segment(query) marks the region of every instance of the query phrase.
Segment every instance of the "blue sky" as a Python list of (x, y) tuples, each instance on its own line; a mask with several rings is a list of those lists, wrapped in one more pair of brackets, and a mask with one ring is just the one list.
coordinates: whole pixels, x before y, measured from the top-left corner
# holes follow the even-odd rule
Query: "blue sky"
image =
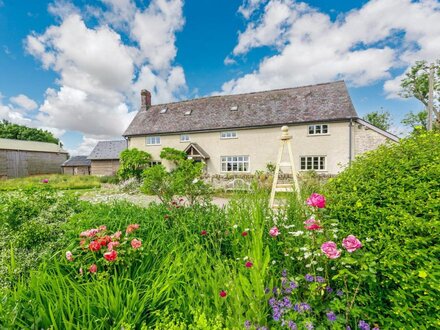
[(317, 0), (302, 2), (291, 0), (160, 0), (32, 1), (0, 0), (0, 117), (14, 122), (47, 129), (58, 135), (71, 153), (87, 154), (98, 140), (119, 137), (138, 109), (140, 88), (152, 90), (154, 104), (221, 93), (228, 94), (297, 86), (343, 79), (347, 82), (354, 104), (360, 116), (372, 111), (386, 110), (392, 113), (395, 133), (403, 132), (400, 121), (406, 112), (421, 110), (421, 105), (416, 100), (403, 100), (398, 97), (401, 76), (415, 60), (434, 60), (440, 53), (440, 3), (433, 0), (412, 1), (408, 0), (341, 1)]

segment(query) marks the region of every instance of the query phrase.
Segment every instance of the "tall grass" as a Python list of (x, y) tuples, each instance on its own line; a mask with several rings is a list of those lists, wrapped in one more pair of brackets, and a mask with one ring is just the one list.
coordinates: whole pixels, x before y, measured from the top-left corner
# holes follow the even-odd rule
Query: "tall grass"
[[(82, 189), (100, 188), (101, 184), (98, 177), (82, 175), (78, 176), (55, 174), (48, 174), (46, 175), (38, 175), (21, 178), (10, 179), (4, 180), (0, 180), (0, 191), (8, 191), (20, 189), (43, 188), (48, 187), (59, 190)], [(42, 181), (47, 179), (47, 183)]]

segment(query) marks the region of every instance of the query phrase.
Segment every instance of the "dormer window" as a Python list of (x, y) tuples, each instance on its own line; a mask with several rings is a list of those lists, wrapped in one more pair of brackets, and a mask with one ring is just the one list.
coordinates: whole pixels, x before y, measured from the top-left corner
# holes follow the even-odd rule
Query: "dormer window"
[(328, 125), (326, 124), (320, 124), (316, 125), (309, 125), (308, 128), (308, 135), (324, 135), (328, 134), (329, 130), (328, 129)]
[(160, 112), (160, 114), (165, 114), (166, 113), (168, 109), (167, 108), (163, 108)]
[(185, 112), (184, 115), (187, 116), (191, 115), (192, 111), (193, 110), (189, 110)]
[(238, 110), (238, 106), (231, 106), (230, 109), (230, 111), (237, 111)]

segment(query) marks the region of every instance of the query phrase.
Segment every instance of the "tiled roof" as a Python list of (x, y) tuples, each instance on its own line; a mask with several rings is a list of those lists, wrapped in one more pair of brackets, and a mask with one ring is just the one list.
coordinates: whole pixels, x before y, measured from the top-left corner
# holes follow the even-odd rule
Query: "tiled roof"
[(91, 153), (88, 157), (88, 159), (93, 160), (120, 159), (120, 153), (127, 148), (127, 142), (124, 140), (118, 140), (116, 141), (100, 141), (95, 147)]
[(152, 106), (147, 109), (141, 109), (137, 114), (125, 132), (124, 136), (171, 133), (239, 128), (280, 125), (319, 121), (342, 120), (357, 117), (345, 84), (342, 80), (329, 83), (300, 87), (244, 94), (215, 96), (185, 101)]
[(63, 167), (72, 166), (90, 166), (91, 164), (91, 160), (87, 158), (89, 156), (74, 156), (66, 160), (62, 165)]

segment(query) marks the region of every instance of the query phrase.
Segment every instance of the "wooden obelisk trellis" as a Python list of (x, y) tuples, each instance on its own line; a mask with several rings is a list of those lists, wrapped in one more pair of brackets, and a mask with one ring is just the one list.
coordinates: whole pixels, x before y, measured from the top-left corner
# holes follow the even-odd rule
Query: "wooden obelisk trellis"
[[(300, 190), (297, 178), (297, 174), (295, 169), (293, 155), (291, 146), (291, 142), (292, 136), (288, 132), (288, 127), (284, 125), (281, 129), (282, 133), (281, 138), (281, 142), (278, 155), (273, 181), (269, 205), (270, 208), (274, 209), (283, 207), (283, 204), (276, 204), (275, 202), (276, 192), (292, 192), (295, 190), (299, 194)], [(280, 168), (290, 168), (292, 176), (293, 182), (278, 184)], [(283, 155), (287, 149), (288, 154), (289, 162), (283, 162)]]

